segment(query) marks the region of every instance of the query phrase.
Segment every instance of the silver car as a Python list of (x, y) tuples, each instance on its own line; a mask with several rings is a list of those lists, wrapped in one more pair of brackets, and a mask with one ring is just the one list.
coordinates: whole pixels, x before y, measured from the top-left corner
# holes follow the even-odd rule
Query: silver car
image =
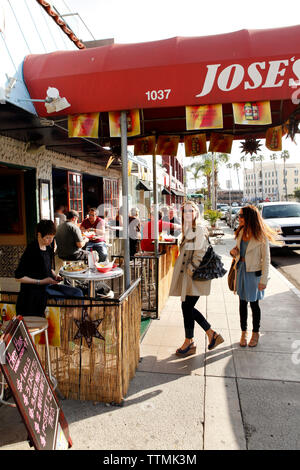
[(259, 204), (258, 208), (260, 211), (265, 222), (278, 233), (278, 239), (282, 241), (282, 247), (286, 247), (294, 249), (300, 249), (300, 203), (292, 202), (274, 202), (272, 203), (263, 203)]

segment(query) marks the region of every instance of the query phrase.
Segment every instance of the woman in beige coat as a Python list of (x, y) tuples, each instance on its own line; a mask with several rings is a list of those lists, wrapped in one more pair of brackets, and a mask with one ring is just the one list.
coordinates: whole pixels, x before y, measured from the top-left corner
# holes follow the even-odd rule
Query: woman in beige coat
[(236, 246), (231, 250), (230, 254), (236, 259), (237, 273), (237, 293), (239, 297), (239, 303), (240, 323), (242, 332), (240, 342), (241, 347), (247, 347), (247, 312), (248, 302), (250, 302), (253, 323), (252, 336), (248, 345), (250, 347), (256, 347), (259, 340), (259, 334), (261, 314), (259, 301), (263, 299), (269, 276), (270, 256), (269, 241), (277, 243), (275, 239), (276, 233), (271, 230), (264, 222), (257, 208), (253, 206), (246, 206), (241, 209), (239, 215), (239, 226), (235, 234), (236, 242)]
[(185, 333), (185, 340), (182, 346), (175, 352), (179, 356), (186, 356), (195, 354), (196, 350), (196, 346), (194, 343), (194, 329), (195, 321), (204, 329), (208, 337), (209, 342), (208, 349), (211, 350), (224, 341), (221, 335), (217, 334), (211, 327), (205, 318), (195, 307), (200, 296), (206, 296), (210, 294), (211, 281), (195, 281), (192, 276), (195, 269), (193, 265), (198, 267), (208, 248), (208, 233), (206, 227), (201, 223), (199, 210), (194, 202), (186, 202), (182, 208), (182, 222), (183, 238), (180, 247), (180, 254), (176, 261), (169, 296), (181, 296)]

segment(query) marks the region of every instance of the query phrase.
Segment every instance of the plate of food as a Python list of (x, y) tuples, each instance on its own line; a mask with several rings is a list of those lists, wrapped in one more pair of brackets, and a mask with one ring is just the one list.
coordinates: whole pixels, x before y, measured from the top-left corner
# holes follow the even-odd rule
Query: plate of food
[(88, 231), (89, 232), (84, 232), (83, 234), (86, 238), (91, 239), (95, 238), (96, 234), (96, 232)]
[(112, 263), (95, 263), (95, 265), (98, 271), (102, 273), (106, 273), (112, 270), (118, 266)]
[(65, 272), (77, 274), (84, 273), (88, 269), (86, 265), (83, 263), (72, 263), (64, 266), (63, 266), (62, 270)]

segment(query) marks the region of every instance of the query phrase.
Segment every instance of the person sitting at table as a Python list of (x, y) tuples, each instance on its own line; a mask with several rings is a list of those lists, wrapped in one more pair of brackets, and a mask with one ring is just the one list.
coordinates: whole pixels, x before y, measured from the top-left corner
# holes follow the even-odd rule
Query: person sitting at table
[(59, 224), (58, 222), (57, 226), (66, 221), (66, 215), (64, 214), (65, 206), (64, 204), (57, 204), (57, 206), (55, 208), (54, 219), (56, 223), (56, 219), (59, 219)]
[(136, 208), (132, 208), (130, 212), (129, 219), (129, 233), (130, 253), (130, 257), (133, 257), (138, 250), (139, 248), (139, 241), (141, 238), (141, 225), (139, 217), (139, 210)]
[(58, 226), (55, 238), (57, 246), (57, 253), (59, 258), (63, 260), (68, 260), (72, 261), (83, 260), (87, 261), (88, 257), (88, 251), (84, 250), (83, 249), (89, 241), (88, 238), (82, 236), (81, 230), (77, 225), (79, 215), (77, 211), (71, 210), (66, 214), (67, 220)]
[(107, 250), (107, 246), (105, 240), (105, 223), (103, 219), (98, 216), (96, 208), (90, 208), (88, 215), (83, 221), (80, 226), (81, 231), (95, 232), (96, 235), (88, 242), (85, 248), (89, 250), (97, 251), (99, 256), (99, 261), (104, 262), (107, 258), (108, 253)]
[(44, 316), (47, 302), (47, 298), (50, 292), (49, 289), (53, 289), (55, 296), (64, 297), (72, 296), (81, 297), (83, 296), (81, 289), (62, 286), (58, 283), (63, 279), (52, 270), (53, 258), (53, 251), (51, 245), (56, 234), (56, 230), (54, 222), (50, 220), (42, 220), (37, 224), (36, 231), (36, 239), (27, 246), (23, 254), (15, 271), (15, 277), (17, 281), (21, 283), (21, 286), (16, 305), (16, 311), (17, 315), (28, 316)]
[[(143, 237), (141, 241), (141, 251), (154, 252), (154, 218), (152, 213), (151, 215), (151, 220), (145, 223), (143, 230)], [(167, 231), (169, 234), (171, 229), (176, 230), (180, 229), (180, 225), (169, 223), (171, 222), (166, 222), (162, 220), (163, 215), (160, 210), (158, 213), (158, 227), (159, 235), (163, 231)]]
[[(172, 207), (170, 207), (169, 214), (169, 222), (177, 225), (181, 225), (180, 219), (177, 217), (176, 213), (176, 209)], [(177, 230), (170, 229), (170, 234), (175, 236), (176, 237), (180, 235), (181, 231), (181, 229)]]

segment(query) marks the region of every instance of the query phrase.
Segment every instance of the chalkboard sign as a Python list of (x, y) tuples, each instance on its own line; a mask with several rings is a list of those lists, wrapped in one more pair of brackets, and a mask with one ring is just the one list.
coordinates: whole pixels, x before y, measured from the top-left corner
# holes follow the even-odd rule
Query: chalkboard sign
[(52, 387), (51, 383), (44, 370), (34, 344), (25, 324), (22, 317), (18, 316), (13, 319), (7, 327), (3, 338), (0, 342), (0, 363), (4, 376), (12, 391), (13, 396), (28, 432), (31, 443), (37, 450), (44, 450), (65, 449), (72, 446), (72, 442), (69, 434), (68, 425)]

